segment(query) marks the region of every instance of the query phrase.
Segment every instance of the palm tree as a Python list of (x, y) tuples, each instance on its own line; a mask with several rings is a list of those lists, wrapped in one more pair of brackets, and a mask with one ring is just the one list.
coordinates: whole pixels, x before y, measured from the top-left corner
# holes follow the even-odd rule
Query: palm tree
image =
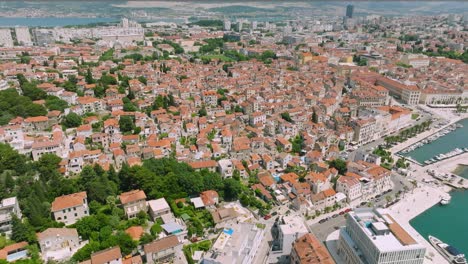
[(392, 201), (392, 196), (391, 195), (387, 195), (386, 197), (385, 195), (385, 198), (388, 204), (389, 203)]
[(388, 148), (392, 140), (392, 137), (390, 136), (388, 136), (384, 138), (385, 144), (386, 142), (386, 147)]
[(419, 124), (415, 125), (415, 127), (416, 133), (420, 133), (422, 129), (422, 126)]

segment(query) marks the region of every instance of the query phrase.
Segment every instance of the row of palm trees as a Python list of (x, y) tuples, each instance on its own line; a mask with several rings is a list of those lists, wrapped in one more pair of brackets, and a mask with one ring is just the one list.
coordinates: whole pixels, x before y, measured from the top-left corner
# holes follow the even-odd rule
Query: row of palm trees
[(432, 121), (431, 120), (427, 120), (410, 128), (405, 129), (401, 131), (398, 135), (394, 136), (388, 136), (384, 138), (384, 140), (388, 148), (392, 143), (398, 142), (401, 142), (407, 139), (407, 138), (415, 136), (415, 135), (424, 131), (428, 129), (432, 123)]

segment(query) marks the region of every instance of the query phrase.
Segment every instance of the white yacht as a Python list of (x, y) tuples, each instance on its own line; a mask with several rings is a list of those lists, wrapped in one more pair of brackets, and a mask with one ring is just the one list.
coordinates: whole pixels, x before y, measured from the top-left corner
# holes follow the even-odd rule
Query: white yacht
[(456, 264), (467, 264), (467, 262), (464, 254), (459, 251), (459, 250), (448, 244), (444, 243), (440, 240), (437, 238), (433, 236), (428, 236), (429, 240), (432, 245), (451, 263)]
[(444, 198), (442, 198), (440, 202), (441, 205), (448, 205), (450, 203), (450, 199)]

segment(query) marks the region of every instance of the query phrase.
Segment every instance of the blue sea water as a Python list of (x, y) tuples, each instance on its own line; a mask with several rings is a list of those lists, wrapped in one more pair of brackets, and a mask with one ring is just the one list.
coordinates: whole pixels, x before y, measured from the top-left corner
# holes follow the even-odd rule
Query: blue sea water
[(464, 148), (468, 147), (468, 119), (464, 119), (457, 123), (463, 124), (463, 128), (459, 128), (440, 138), (430, 143), (416, 149), (408, 153), (401, 155), (408, 157), (410, 157), (415, 160), (422, 164), (427, 160), (431, 159), (438, 155), (442, 153), (446, 153), (455, 149), (456, 148)]
[(28, 26), (29, 27), (50, 27), (61, 26), (80, 25), (84, 25), (94, 23), (102, 23), (115, 22), (119, 21), (119, 18), (106, 17), (94, 18), (70, 17), (46, 17), (42, 18), (34, 17), (36, 18), (18, 17), (0, 17), (0, 27)]

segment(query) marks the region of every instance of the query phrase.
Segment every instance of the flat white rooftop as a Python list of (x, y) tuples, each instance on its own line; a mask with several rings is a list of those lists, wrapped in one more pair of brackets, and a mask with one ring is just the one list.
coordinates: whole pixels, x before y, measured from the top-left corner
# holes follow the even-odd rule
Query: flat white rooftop
[(418, 243), (409, 233), (409, 232), (399, 225), (390, 215), (389, 211), (382, 209), (361, 208), (349, 213), (349, 216), (352, 221), (356, 222), (361, 229), (378, 249), (381, 252), (391, 252), (401, 250), (418, 249), (425, 248), (422, 244)]

